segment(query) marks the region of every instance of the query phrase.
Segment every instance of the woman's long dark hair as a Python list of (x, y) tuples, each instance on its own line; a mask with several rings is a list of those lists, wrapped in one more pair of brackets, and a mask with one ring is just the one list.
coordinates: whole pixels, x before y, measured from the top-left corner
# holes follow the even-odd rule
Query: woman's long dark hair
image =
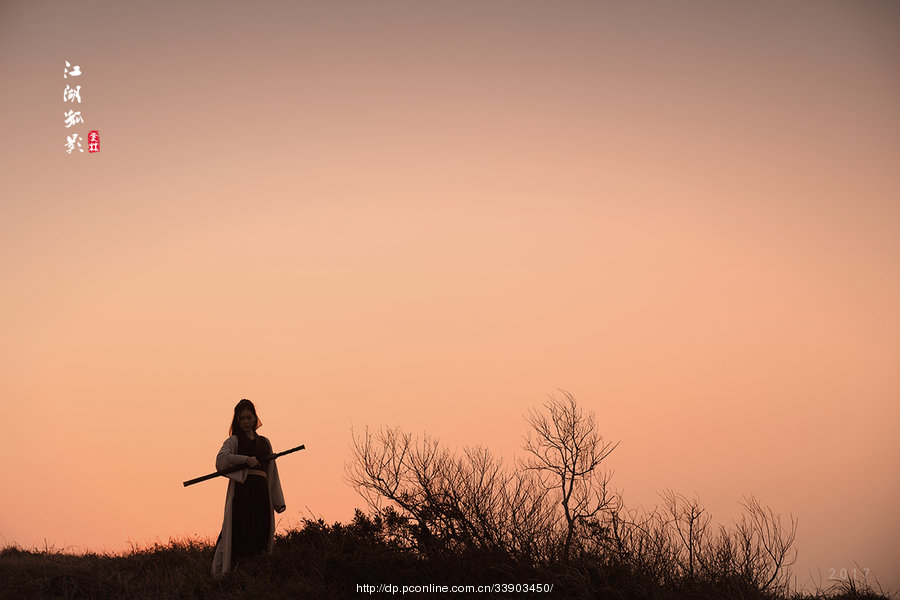
[(254, 432), (262, 425), (262, 423), (258, 416), (254, 404), (248, 399), (241, 399), (234, 408), (233, 420), (229, 429), (229, 435), (238, 434), (242, 433), (239, 423), (239, 416), (242, 411), (246, 410), (250, 410), (256, 419), (256, 423), (253, 428)]

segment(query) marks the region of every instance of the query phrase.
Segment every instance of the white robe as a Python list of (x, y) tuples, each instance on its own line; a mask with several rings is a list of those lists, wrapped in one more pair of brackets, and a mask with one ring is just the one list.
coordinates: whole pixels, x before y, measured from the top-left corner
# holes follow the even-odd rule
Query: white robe
[[(225, 475), (229, 479), (226, 497), (224, 519), (219, 541), (216, 547), (212, 569), (212, 575), (221, 575), (230, 570), (232, 553), (232, 515), (234, 492), (236, 483), (244, 483), (251, 468), (247, 467), (238, 471)], [(270, 510), (280, 513), (286, 509), (277, 468), (276, 460), (268, 461), (267, 472), (267, 479), (270, 503)], [(216, 458), (216, 471), (233, 466), (227, 460), (229, 455), (238, 453), (238, 440), (236, 435), (232, 435), (223, 444)], [(274, 542), (275, 520), (273, 514), (269, 534), (268, 553), (272, 552)], [(272, 447), (267, 438), (260, 436), (268, 445), (271, 450)]]

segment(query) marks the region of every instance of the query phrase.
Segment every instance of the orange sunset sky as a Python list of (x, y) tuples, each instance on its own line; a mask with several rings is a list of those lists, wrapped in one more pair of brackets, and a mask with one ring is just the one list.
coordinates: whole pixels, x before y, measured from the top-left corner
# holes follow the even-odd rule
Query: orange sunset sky
[[(607, 461), (627, 505), (652, 507), (666, 488), (699, 498), (717, 523), (730, 524), (747, 494), (798, 520), (796, 584), (821, 583), (842, 569), (867, 569), (888, 589), (900, 590), (900, 440), (900, 4), (888, 1), (388, 2), (40, 2), (0, 1), (0, 105), (5, 125), (0, 154), (0, 349), (6, 477), (0, 496), (0, 544), (114, 551), (175, 536), (216, 537), (221, 526), (225, 479), (183, 488), (181, 481), (210, 472), (239, 398), (253, 399), (276, 450), (305, 443), (307, 450), (278, 461), (287, 504), (281, 529), (312, 516), (347, 522), (363, 501), (343, 479), (352, 430), (389, 425), (435, 436), (454, 449), (482, 443), (510, 461), (521, 455), (526, 413), (562, 387), (596, 414), (603, 434), (621, 443)], [(85, 137), (83, 153), (65, 153), (67, 134)], [(85, 123), (66, 129), (63, 113), (80, 110)], [(80, 85), (81, 104), (62, 101), (69, 84)], [(100, 153), (87, 153), (89, 130), (100, 131)], [(81, 77), (62, 78), (66, 60), (81, 67)]]

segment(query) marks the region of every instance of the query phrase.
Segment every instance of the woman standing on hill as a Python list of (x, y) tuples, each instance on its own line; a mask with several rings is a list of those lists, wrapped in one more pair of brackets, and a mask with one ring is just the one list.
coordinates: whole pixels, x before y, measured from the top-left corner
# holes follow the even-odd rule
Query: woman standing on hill
[(262, 424), (251, 401), (243, 398), (235, 407), (228, 438), (224, 443), (216, 458), (216, 471), (242, 464), (247, 467), (227, 475), (229, 479), (226, 497), (224, 521), (216, 546), (212, 570), (213, 575), (221, 575), (228, 571), (237, 560), (273, 550), (275, 524), (273, 512), (282, 513), (285, 509), (285, 502), (275, 461), (264, 461), (265, 457), (273, 453), (271, 444), (267, 438), (257, 435), (256, 431)]

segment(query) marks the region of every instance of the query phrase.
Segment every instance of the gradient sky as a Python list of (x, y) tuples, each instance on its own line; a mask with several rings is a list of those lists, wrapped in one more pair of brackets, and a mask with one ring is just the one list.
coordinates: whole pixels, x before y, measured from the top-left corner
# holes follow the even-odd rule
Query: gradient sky
[[(654, 506), (665, 488), (699, 497), (718, 523), (730, 523), (748, 493), (799, 521), (797, 581), (823, 583), (842, 569), (870, 569), (887, 588), (900, 589), (900, 476), (900, 310), (900, 4), (886, 1), (656, 2), (28, 2), (0, 2), (0, 106), (6, 125), (0, 156), (0, 318), (7, 482), (0, 494), (0, 543), (111, 551), (180, 535), (216, 536), (222, 520), (225, 480), (183, 488), (181, 481), (210, 472), (239, 398), (253, 399), (276, 450), (304, 443), (308, 449), (279, 463), (288, 507), (281, 528), (311, 516), (347, 521), (363, 500), (343, 481), (352, 427), (392, 425), (438, 437), (452, 448), (484, 443), (509, 461), (520, 455), (527, 411), (562, 387), (596, 413), (603, 434), (622, 443), (607, 461), (628, 505)], [(82, 66), (80, 134), (100, 130), (101, 153), (65, 154), (64, 61)]]

